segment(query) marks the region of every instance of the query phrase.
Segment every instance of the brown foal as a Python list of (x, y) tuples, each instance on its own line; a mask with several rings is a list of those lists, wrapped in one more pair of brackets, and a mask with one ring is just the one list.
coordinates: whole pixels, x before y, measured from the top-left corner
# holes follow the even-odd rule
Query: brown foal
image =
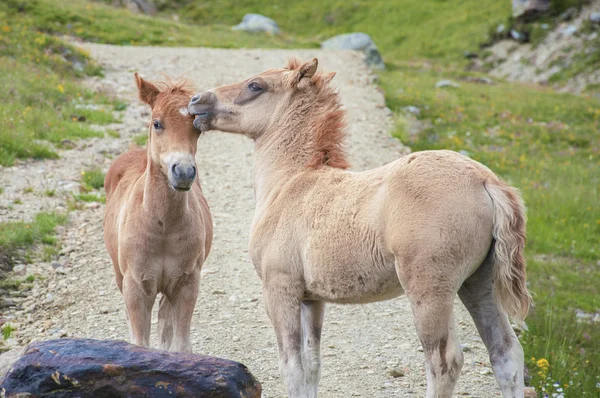
[(161, 350), (191, 352), (190, 324), (198, 293), (200, 270), (210, 250), (213, 231), (211, 215), (197, 178), (195, 158), (199, 133), (194, 127), (186, 107), (191, 95), (184, 82), (163, 83), (163, 89), (143, 79), (136, 73), (135, 77), (140, 99), (152, 108), (152, 116), (148, 136), (147, 149), (134, 149), (123, 154), (114, 161), (105, 177), (106, 207), (104, 223), (104, 240), (115, 269), (117, 284), (124, 298), (131, 339), (134, 344), (149, 346), (152, 308), (158, 293), (162, 293), (158, 316), (158, 332)]

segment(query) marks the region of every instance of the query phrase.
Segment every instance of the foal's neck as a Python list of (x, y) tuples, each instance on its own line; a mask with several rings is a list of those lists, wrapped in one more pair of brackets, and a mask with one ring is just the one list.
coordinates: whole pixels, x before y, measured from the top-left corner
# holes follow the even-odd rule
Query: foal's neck
[(266, 199), (272, 191), (296, 175), (307, 170), (311, 158), (314, 154), (314, 146), (313, 139), (315, 126), (313, 110), (310, 104), (301, 104), (292, 112), (286, 112), (261, 136), (255, 140), (254, 159), (254, 180), (255, 198), (258, 203)]
[(185, 216), (188, 208), (189, 192), (180, 192), (176, 191), (171, 187), (167, 177), (161, 170), (159, 166), (155, 165), (149, 154), (148, 156), (148, 163), (144, 174), (143, 197), (142, 205), (147, 212), (163, 223), (169, 221), (169, 224)]

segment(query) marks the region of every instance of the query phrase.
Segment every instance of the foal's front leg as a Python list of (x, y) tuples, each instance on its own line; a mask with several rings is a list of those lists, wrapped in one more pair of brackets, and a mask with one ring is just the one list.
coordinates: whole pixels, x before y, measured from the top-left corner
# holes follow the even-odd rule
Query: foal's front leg
[(263, 286), (263, 291), (267, 312), (275, 331), (279, 350), (279, 368), (290, 398), (316, 398), (316, 384), (313, 389), (307, 386), (303, 362), (302, 347), (301, 301), (298, 296), (290, 295), (289, 289), (284, 289), (285, 283), (280, 278), (274, 286)]
[(145, 280), (139, 281), (135, 280), (131, 272), (127, 272), (124, 276), (123, 281), (123, 294), (126, 308), (126, 312), (129, 325), (131, 343), (143, 346), (149, 346), (151, 323), (151, 312), (157, 293), (156, 283), (151, 280)]

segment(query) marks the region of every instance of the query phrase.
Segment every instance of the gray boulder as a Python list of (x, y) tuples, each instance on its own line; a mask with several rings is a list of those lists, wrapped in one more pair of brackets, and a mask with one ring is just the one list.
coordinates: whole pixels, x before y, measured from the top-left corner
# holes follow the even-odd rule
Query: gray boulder
[(512, 11), (513, 17), (518, 18), (527, 18), (548, 11), (550, 7), (550, 0), (512, 0)]
[(592, 12), (590, 15), (589, 19), (590, 21), (591, 22), (595, 24), (600, 24), (600, 12)]
[(367, 64), (374, 68), (380, 69), (384, 69), (385, 65), (375, 43), (373, 41), (370, 36), (364, 33), (349, 33), (335, 36), (321, 43), (321, 48), (329, 50), (351, 50), (362, 51), (366, 56), (366, 60)]
[(441, 80), (436, 83), (435, 87), (438, 88), (451, 87), (456, 88), (460, 88), (460, 85), (457, 83), (453, 81), (449, 80)]
[(239, 30), (249, 32), (265, 32), (271, 34), (276, 34), (280, 33), (280, 29), (277, 23), (273, 20), (265, 16), (258, 14), (246, 14), (243, 18), (241, 23), (232, 27), (232, 30)]

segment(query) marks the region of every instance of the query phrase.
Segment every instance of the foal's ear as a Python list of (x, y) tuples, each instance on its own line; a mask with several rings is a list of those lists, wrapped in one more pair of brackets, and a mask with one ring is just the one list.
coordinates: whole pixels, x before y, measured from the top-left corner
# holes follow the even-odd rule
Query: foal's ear
[(331, 80), (335, 77), (336, 73), (337, 72), (331, 72), (323, 77), (323, 83), (326, 84), (330, 83)]
[(157, 97), (160, 91), (154, 84), (144, 79), (136, 72), (134, 76), (135, 76), (136, 83), (138, 88), (139, 96), (140, 100), (144, 102), (153, 107)]
[(317, 70), (318, 66), (318, 61), (316, 57), (311, 61), (307, 62), (300, 67), (296, 72), (293, 82), (294, 86), (298, 86), (302, 81), (304, 79), (309, 79), (313, 77)]

